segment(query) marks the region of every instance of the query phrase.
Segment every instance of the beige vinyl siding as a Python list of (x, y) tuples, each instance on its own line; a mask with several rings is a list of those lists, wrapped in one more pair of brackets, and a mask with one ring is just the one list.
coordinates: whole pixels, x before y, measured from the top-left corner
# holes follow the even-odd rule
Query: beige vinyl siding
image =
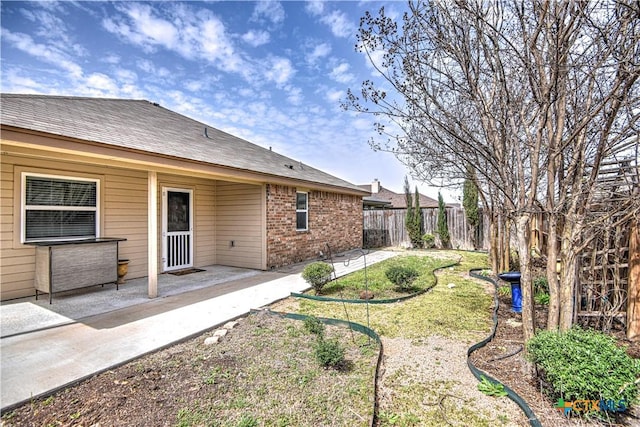
[[(34, 272), (35, 252), (34, 248), (28, 247), (14, 249), (14, 191), (17, 187), (14, 182), (14, 165), (3, 154), (1, 163), (0, 204), (0, 282), (2, 284), (2, 291), (0, 297), (3, 300), (34, 294)], [(30, 293), (24, 293), (27, 288)], [(17, 234), (19, 230), (15, 230)]]
[(124, 237), (128, 241), (119, 243), (119, 259), (129, 259), (127, 279), (147, 276), (147, 176), (146, 172), (123, 170), (116, 174), (109, 174), (105, 176), (104, 191), (102, 198), (104, 227), (102, 233), (103, 237)]
[(21, 172), (41, 173), (62, 176), (88, 177), (100, 179), (100, 233), (102, 237), (122, 237), (128, 240), (119, 244), (120, 258), (130, 258), (128, 278), (142, 277), (147, 275), (146, 204), (146, 172), (112, 168), (60, 161), (52, 161), (38, 156), (39, 152), (33, 151), (34, 158), (13, 156), (9, 154), (3, 155), (1, 160), (2, 182), (1, 209), (2, 213), (0, 241), (1, 248), (0, 261), (0, 282), (2, 286), (0, 298), (3, 300), (34, 295), (35, 247), (20, 243), (21, 189)]
[(194, 193), (195, 214), (194, 221), (194, 229), (196, 236), (194, 243), (194, 248), (195, 254), (194, 263), (195, 267), (211, 265), (216, 263), (215, 240), (215, 195), (216, 181), (207, 181), (201, 180), (196, 185)]
[(263, 186), (223, 182), (218, 182), (217, 187), (216, 250), (217, 264), (259, 269), (265, 269), (265, 263), (263, 259), (264, 236), (265, 230), (263, 219), (263, 207), (264, 191)]

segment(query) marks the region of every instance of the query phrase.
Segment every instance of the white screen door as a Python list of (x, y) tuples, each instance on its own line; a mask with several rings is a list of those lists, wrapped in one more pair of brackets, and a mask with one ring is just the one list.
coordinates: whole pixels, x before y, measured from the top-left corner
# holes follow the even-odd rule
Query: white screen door
[(192, 227), (193, 219), (193, 194), (192, 190), (163, 187), (162, 193), (163, 199), (163, 271), (170, 271), (194, 266), (193, 265), (193, 231)]

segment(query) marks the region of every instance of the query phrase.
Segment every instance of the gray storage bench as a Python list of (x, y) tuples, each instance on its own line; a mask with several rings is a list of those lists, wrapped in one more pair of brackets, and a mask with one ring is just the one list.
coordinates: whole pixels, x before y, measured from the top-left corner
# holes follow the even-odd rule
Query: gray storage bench
[(127, 239), (121, 238), (95, 238), (82, 240), (34, 242), (30, 244), (36, 245), (36, 259), (35, 284), (36, 300), (39, 292), (48, 293), (50, 304), (54, 293), (109, 283), (117, 282), (118, 252), (118, 243)]

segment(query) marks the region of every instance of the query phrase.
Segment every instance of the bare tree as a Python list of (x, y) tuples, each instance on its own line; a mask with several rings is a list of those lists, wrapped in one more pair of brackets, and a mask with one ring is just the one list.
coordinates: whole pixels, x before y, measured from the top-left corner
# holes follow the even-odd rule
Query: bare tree
[[(548, 324), (550, 328), (571, 326), (577, 253), (588, 241), (589, 220), (594, 214), (588, 210), (597, 195), (598, 174), (604, 159), (621, 152), (620, 141), (627, 141), (638, 126), (638, 4), (633, 2), (507, 1), (410, 2), (401, 26), (380, 11), (377, 16), (367, 13), (361, 20), (358, 48), (369, 55), (385, 82), (364, 81), (359, 92), (350, 91), (344, 107), (378, 116), (377, 130), (388, 139), (384, 142), (372, 142), (375, 148), (391, 150), (426, 182), (463, 182), (467, 165), (474, 167), (483, 205), (492, 209), (492, 230), (510, 230), (509, 223), (515, 224), (523, 291), (523, 327), (526, 340), (534, 334), (531, 261), (529, 242), (531, 216), (544, 211), (551, 221), (547, 272), (552, 300)], [(633, 198), (628, 198), (617, 209), (637, 213)], [(560, 255), (563, 267), (560, 283), (556, 275), (556, 259)], [(382, 61), (375, 61), (378, 52), (383, 52)], [(504, 251), (494, 256), (508, 258)], [(562, 246), (554, 245), (561, 236)]]

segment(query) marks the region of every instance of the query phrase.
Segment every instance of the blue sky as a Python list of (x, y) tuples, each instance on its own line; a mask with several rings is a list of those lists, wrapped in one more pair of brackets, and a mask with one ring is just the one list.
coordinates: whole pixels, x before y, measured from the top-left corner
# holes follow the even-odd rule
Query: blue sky
[[(373, 151), (367, 143), (374, 134), (370, 117), (343, 111), (340, 106), (348, 88), (359, 89), (362, 81), (377, 77), (367, 59), (354, 49), (360, 17), (368, 10), (375, 14), (384, 5), (387, 15), (400, 17), (406, 6), (406, 2), (289, 2), (224, 2), (25, 2), (1, 1), (1, 86), (3, 92), (146, 99), (215, 127), (323, 170), (355, 184), (367, 184), (377, 177), (385, 187), (401, 193), (404, 176), (410, 173), (393, 155)], [(423, 193), (435, 198), (438, 192), (414, 181)]]

